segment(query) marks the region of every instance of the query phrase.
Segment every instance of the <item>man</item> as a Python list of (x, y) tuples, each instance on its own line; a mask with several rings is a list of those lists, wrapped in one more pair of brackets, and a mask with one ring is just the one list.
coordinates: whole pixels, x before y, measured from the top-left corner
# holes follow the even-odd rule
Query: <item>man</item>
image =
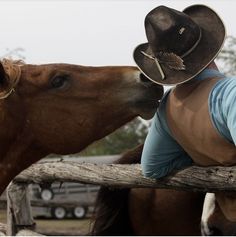
[[(174, 89), (166, 93), (161, 101), (159, 109), (154, 117), (151, 127), (145, 142), (141, 163), (144, 176), (154, 178), (161, 178), (176, 169), (184, 168), (194, 162), (199, 165), (205, 166), (216, 165), (231, 165), (236, 164), (236, 92), (236, 79), (226, 77), (219, 72), (214, 61), (222, 47), (225, 37), (225, 29), (221, 19), (212, 9), (203, 5), (193, 5), (180, 12), (164, 6), (159, 6), (147, 14), (145, 21), (145, 26), (148, 43), (139, 45), (134, 52), (134, 60), (144, 75), (154, 82), (163, 85), (177, 85)], [(222, 194), (216, 194), (216, 198), (225, 216), (232, 221), (236, 221), (236, 211), (231, 207), (236, 206), (236, 198)]]

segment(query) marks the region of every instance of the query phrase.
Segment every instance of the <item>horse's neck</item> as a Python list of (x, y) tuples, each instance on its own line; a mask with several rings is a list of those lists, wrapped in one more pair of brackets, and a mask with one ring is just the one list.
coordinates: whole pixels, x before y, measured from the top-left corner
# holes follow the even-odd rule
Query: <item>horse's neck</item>
[(15, 103), (11, 99), (9, 100), (0, 100), (0, 128), (1, 126), (0, 135), (0, 145), (1, 143), (0, 150), (0, 162), (2, 161), (6, 154), (11, 148), (11, 146), (15, 141), (17, 137), (22, 129), (24, 117), (23, 111), (19, 110), (21, 109), (16, 109), (18, 108), (17, 103)]
[(16, 134), (15, 138), (7, 144), (6, 149), (1, 148), (0, 152), (4, 155), (0, 158), (0, 195), (5, 189), (11, 180), (24, 169), (28, 168), (31, 164), (36, 162), (40, 159), (48, 154), (47, 152), (41, 149), (35, 143), (33, 138), (28, 133), (27, 129), (23, 129), (22, 133)]
[[(19, 146), (15, 147), (17, 149), (10, 150), (7, 152), (4, 158), (0, 163), (0, 196), (4, 190), (5, 190), (7, 186), (14, 178), (17, 175), (23, 170), (29, 167), (31, 164), (36, 162), (43, 157), (47, 155), (47, 153), (43, 151), (36, 149), (38, 148), (34, 146), (33, 142), (32, 144), (28, 144), (28, 147)], [(18, 164), (17, 166), (14, 164)], [(26, 148), (25, 150), (23, 149)]]
[[(46, 155), (48, 154), (35, 145), (33, 134), (31, 134), (30, 130), (27, 126), (27, 123), (25, 119), (24, 111), (22, 111), (20, 106), (16, 108), (16, 104), (11, 103), (11, 101), (7, 101), (7, 103), (0, 101), (0, 128), (1, 126), (0, 135), (0, 193), (3, 192), (7, 185), (19, 172)], [(17, 166), (13, 166), (12, 164), (18, 164)]]

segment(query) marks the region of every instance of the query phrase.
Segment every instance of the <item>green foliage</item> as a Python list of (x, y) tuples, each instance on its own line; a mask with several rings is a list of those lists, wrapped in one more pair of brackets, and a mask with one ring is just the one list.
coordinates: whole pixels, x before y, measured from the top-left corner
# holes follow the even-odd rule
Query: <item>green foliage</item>
[(147, 134), (148, 128), (140, 119), (136, 119), (131, 122), (130, 123), (125, 125), (113, 133), (109, 135), (101, 140), (91, 145), (86, 149), (82, 152), (79, 154), (83, 156), (102, 155), (106, 155), (119, 154), (138, 145), (139, 144), (143, 143)]

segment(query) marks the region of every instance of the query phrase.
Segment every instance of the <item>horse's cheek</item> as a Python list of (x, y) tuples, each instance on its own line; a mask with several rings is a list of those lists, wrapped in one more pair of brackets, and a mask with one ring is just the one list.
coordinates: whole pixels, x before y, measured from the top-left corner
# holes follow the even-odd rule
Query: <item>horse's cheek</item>
[[(78, 152), (80, 150), (91, 140), (87, 141), (90, 136), (89, 131), (93, 131), (90, 128), (90, 124), (82, 119), (83, 118), (75, 120), (73, 116), (64, 116), (61, 112), (46, 110), (35, 110), (31, 112), (29, 119), (30, 127), (36, 141), (43, 147), (51, 152), (62, 154)], [(87, 126), (84, 124), (87, 123)]]

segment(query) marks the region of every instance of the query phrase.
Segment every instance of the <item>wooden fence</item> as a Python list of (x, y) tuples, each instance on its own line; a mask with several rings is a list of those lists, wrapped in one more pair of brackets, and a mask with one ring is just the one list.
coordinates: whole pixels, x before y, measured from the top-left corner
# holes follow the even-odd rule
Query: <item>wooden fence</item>
[(32, 166), (17, 176), (8, 187), (7, 196), (7, 227), (0, 225), (0, 232), (4, 233), (5, 228), (7, 235), (40, 235), (34, 232), (35, 228), (35, 223), (32, 216), (30, 202), (27, 189), (29, 183), (36, 183), (40, 184), (44, 183), (61, 182), (75, 182), (95, 184), (106, 186), (125, 188), (170, 188), (180, 190), (193, 191), (208, 192), (225, 191), (223, 192), (236, 191), (236, 167), (209, 167), (205, 168), (201, 167), (193, 166), (177, 172), (159, 180), (155, 180), (143, 177), (141, 173), (140, 165), (96, 164), (61, 161), (59, 162), (46, 162), (32, 165)]

